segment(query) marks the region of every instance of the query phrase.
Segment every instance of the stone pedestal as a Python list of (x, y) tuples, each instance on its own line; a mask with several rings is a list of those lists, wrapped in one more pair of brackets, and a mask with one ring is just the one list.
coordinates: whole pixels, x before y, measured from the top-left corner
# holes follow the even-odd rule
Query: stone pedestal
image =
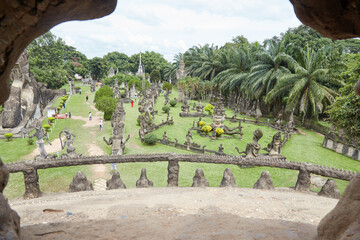
[(28, 167), (26, 171), (23, 172), (24, 176), (25, 187), (25, 191), (24, 196), (23, 194), (24, 199), (31, 199), (40, 197), (42, 194), (41, 190), (40, 192), (39, 181), (39, 177), (36, 169), (32, 167)]
[(168, 187), (177, 187), (178, 185), (179, 166), (179, 165), (177, 161), (169, 161), (168, 166)]

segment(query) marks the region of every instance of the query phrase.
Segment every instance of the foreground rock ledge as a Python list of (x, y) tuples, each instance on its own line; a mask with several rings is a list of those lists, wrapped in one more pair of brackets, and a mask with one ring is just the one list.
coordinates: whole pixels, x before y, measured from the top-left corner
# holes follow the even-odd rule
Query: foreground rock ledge
[(12, 68), (24, 49), (32, 40), (48, 31), (54, 26), (65, 21), (76, 20), (86, 20), (103, 17), (113, 12), (116, 6), (117, 0), (42, 0), (24, 1), (16, 0), (6, 1), (2, 0), (0, 3), (0, 17), (1, 21), (0, 42), (0, 105), (8, 98), (9, 92), (9, 75)]
[(360, 190), (359, 192), (360, 184), (360, 171), (350, 182), (344, 192), (341, 198), (335, 208), (322, 219), (318, 227), (319, 240), (338, 240), (336, 239), (356, 240), (360, 239)]

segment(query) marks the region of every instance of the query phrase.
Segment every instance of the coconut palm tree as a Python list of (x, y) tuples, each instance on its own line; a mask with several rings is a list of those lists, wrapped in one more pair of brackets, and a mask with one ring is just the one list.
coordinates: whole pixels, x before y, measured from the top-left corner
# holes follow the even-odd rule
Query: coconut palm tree
[(295, 73), (286, 73), (278, 77), (278, 82), (272, 90), (268, 94), (265, 102), (270, 104), (287, 96), (286, 111), (289, 112), (296, 108), (302, 116), (304, 121), (305, 117), (314, 117), (317, 119), (319, 113), (322, 112), (324, 103), (328, 102), (332, 103), (337, 92), (323, 85), (327, 82), (332, 82), (335, 84), (340, 84), (338, 79), (334, 78), (329, 73), (329, 69), (325, 68), (322, 63), (326, 56), (326, 52), (324, 48), (317, 51), (312, 50), (311, 48), (301, 51), (300, 58), (294, 66)]

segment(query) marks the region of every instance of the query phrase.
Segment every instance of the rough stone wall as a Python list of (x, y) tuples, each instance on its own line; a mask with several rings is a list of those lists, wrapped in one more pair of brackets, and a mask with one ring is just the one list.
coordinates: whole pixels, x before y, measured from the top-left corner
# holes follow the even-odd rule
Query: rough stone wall
[(54, 26), (62, 22), (73, 20), (87, 20), (102, 17), (109, 14), (115, 10), (117, 0), (38, 0), (30, 1), (12, 0), (10, 1), (0, 1), (0, 17), (1, 21), (0, 42), (0, 104), (4, 103), (8, 97), (10, 92), (9, 79), (10, 72), (18, 58), (25, 48), (32, 40), (46, 32)]
[(293, 5), (295, 13), (301, 22), (315, 29), (323, 35), (332, 39), (340, 39), (358, 37), (360, 34), (360, 23), (359, 19), (360, 13), (360, 4), (358, 0), (315, 0), (317, 1), (309, 0), (289, 0)]

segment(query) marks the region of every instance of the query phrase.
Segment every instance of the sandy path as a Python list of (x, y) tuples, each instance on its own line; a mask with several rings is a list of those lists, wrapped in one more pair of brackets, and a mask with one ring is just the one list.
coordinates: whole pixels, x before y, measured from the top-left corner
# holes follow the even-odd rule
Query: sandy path
[[(27, 201), (19, 199), (10, 200), (10, 205), (21, 216), (23, 236), (27, 239), (153, 239), (259, 239), (265, 240), (298, 239), (308, 240), (315, 239), (317, 223), (337, 204), (338, 200), (298, 192), (288, 189), (278, 189), (274, 191), (267, 191), (251, 189), (227, 188), (192, 188), (170, 188), (128, 189), (94, 192), (95, 191), (48, 195), (40, 198)], [(64, 210), (59, 213), (42, 213), (45, 208)], [(45, 234), (41, 238), (35, 234)]]
[[(51, 140), (51, 145), (47, 144), (46, 146), (45, 144), (45, 149), (48, 154), (55, 153), (62, 150), (61, 147), (60, 139), (57, 138), (52, 141)], [(25, 160), (32, 159), (36, 156), (41, 154), (40, 153), (37, 147), (33, 152), (25, 156), (21, 157), (21, 158)]]

